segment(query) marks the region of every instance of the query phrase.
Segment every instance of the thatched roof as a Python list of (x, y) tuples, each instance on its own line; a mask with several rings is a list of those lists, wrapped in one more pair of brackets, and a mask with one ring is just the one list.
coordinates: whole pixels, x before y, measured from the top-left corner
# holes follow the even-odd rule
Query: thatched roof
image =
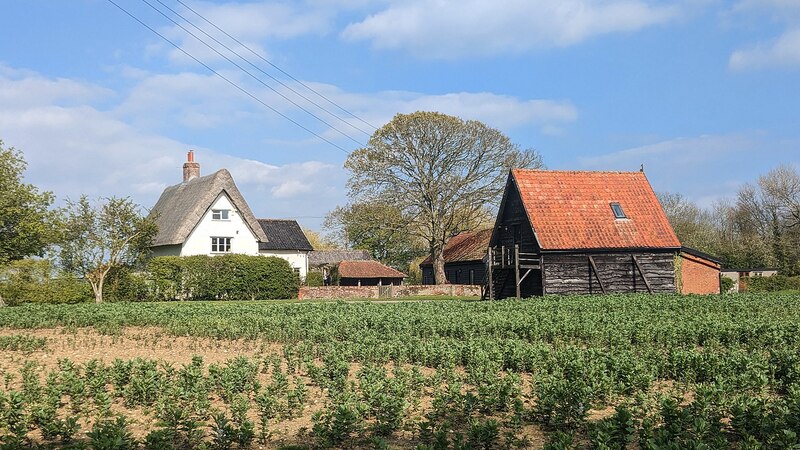
[(321, 251), (311, 251), (308, 256), (309, 265), (313, 267), (338, 264), (345, 260), (367, 260), (371, 259), (369, 252), (366, 250), (325, 250)]
[(314, 250), (296, 220), (264, 219), (257, 219), (258, 223), (266, 235), (269, 241), (259, 243), (259, 250), (291, 250), (309, 251)]
[(166, 188), (149, 215), (154, 218), (158, 228), (158, 233), (151, 246), (157, 246), (183, 244), (191, 232), (220, 195), (227, 195), (233, 205), (259, 242), (267, 242), (268, 238), (255, 218), (250, 208), (238, 189), (230, 173), (224, 168), (212, 174), (192, 179)]

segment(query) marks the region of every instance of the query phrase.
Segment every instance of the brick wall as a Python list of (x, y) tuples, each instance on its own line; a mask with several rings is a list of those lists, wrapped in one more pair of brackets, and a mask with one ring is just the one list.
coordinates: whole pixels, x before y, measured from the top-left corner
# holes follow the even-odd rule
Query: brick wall
[[(384, 291), (390, 291), (391, 297), (434, 296), (480, 296), (480, 286), (474, 285), (444, 285), (440, 286), (430, 285), (405, 285), (401, 286), (385, 286)], [(379, 298), (379, 286), (324, 286), (322, 287), (301, 287), (298, 295), (298, 299), (335, 299), (358, 298)]]
[(681, 253), (681, 283), (680, 292), (683, 294), (719, 294), (720, 282), (719, 283), (720, 269), (719, 265), (707, 260), (685, 253)]

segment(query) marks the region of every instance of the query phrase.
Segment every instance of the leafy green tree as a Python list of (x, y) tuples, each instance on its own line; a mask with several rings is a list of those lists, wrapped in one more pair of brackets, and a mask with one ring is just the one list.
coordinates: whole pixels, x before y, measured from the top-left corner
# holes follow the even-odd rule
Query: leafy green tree
[(440, 284), (445, 283), (443, 249), (448, 239), (460, 232), (473, 230), (486, 220), (489, 206), (496, 206), (499, 202), (509, 169), (523, 167), (543, 167), (540, 155), (532, 150), (522, 150), (499, 131), (475, 120), (466, 120), (435, 112), (418, 112), (410, 114), (399, 114), (373, 134), (365, 148), (357, 149), (348, 156), (344, 166), (351, 172), (349, 180), (349, 194), (355, 203), (378, 202), (398, 210), (407, 230), (425, 243), (428, 253), (433, 257), (435, 281)]
[(142, 263), (149, 252), (149, 246), (157, 231), (157, 227), (152, 219), (142, 215), (137, 205), (127, 198), (108, 198), (96, 206), (92, 205), (85, 195), (76, 202), (69, 201), (65, 210), (64, 225), (64, 234), (60, 247), (60, 259), (64, 269), (83, 277), (90, 283), (97, 303), (103, 302), (103, 288), (106, 277), (113, 268), (124, 266), (136, 266)]
[(354, 203), (336, 208), (327, 215), (324, 224), (325, 228), (333, 230), (340, 241), (344, 243), (346, 247), (368, 250), (373, 258), (383, 263), (401, 270), (406, 270), (411, 260), (425, 254), (424, 243), (413, 233), (407, 228), (408, 220), (399, 209), (379, 201)]
[[(55, 240), (57, 214), (49, 209), (55, 198), (51, 192), (40, 192), (35, 185), (23, 183), (23, 176), (26, 166), (22, 153), (11, 147), (5, 148), (0, 140), (0, 266), (30, 256), (42, 256), (47, 247)], [(2, 297), (0, 297), (0, 306), (4, 305)]]
[(325, 236), (322, 236), (319, 232), (309, 229), (304, 228), (302, 231), (314, 250), (331, 250), (340, 248), (336, 243), (329, 239)]

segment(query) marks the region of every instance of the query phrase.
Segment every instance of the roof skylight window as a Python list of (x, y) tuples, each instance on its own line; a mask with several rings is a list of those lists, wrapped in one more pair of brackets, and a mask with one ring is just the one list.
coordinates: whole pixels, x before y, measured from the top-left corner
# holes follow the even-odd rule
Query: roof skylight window
[(615, 217), (615, 219), (624, 219), (627, 217), (626, 216), (620, 204), (615, 202), (611, 202), (610, 205)]

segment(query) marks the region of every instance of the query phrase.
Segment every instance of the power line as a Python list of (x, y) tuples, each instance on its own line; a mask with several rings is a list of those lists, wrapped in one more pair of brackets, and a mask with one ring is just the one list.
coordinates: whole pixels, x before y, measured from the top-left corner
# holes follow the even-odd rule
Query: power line
[(290, 103), (337, 132), (346, 138), (349, 139), (358, 145), (363, 146), (361, 142), (340, 130), (336, 127), (294, 101), (268, 84), (228, 57), (186, 28), (153, 5), (147, 0), (141, 0), (146, 4), (177, 26), (196, 39), (204, 45), (244, 72), (249, 76), (261, 84), (277, 94)]
[[(207, 32), (193, 23), (182, 14), (176, 11), (166, 4), (161, 0), (155, 0), (167, 9), (190, 25), (221, 46), (226, 50), (232, 53), (248, 64), (254, 69), (260, 72), (270, 78), (274, 81), (292, 92), (299, 97), (315, 106), (355, 130), (359, 131), (365, 135), (370, 137), (370, 133), (356, 126), (294, 89), (294, 88), (268, 73), (243, 56), (235, 50), (229, 47)], [(254, 53), (250, 48), (209, 21), (209, 20), (195, 12), (199, 17), (209, 23), (213, 26), (232, 39), (238, 44)], [(328, 99), (328, 102), (358, 119), (357, 117), (332, 101)], [(321, 95), (309, 87), (298, 81), (302, 85), (316, 94)], [(255, 54), (260, 57), (256, 52)]]
[(196, 62), (238, 90), (272, 111), (287, 120), (309, 133), (334, 147), (349, 155), (349, 151), (310, 129), (288, 116), (263, 101), (248, 91), (206, 64), (157, 31), (121, 6), (113, 0), (106, 0), (140, 24), (152, 32)]
[(340, 110), (361, 122), (376, 131), (377, 127), (364, 120), (355, 114), (341, 106), (327, 97), (285, 71), (233, 36), (199, 13), (181, 0), (175, 0), (180, 4), (204, 21), (229, 38), (272, 67), (326, 101)]

